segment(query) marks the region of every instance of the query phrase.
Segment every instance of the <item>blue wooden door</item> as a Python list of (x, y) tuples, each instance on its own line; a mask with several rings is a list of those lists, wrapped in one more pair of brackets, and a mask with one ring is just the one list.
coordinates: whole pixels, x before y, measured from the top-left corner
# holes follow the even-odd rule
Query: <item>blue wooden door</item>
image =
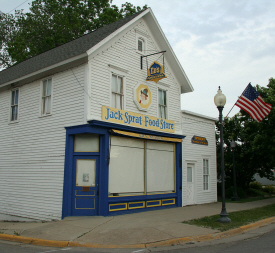
[(73, 216), (89, 216), (98, 214), (98, 179), (99, 157), (97, 156), (74, 156), (73, 178), (72, 197), (72, 212), (71, 212)]

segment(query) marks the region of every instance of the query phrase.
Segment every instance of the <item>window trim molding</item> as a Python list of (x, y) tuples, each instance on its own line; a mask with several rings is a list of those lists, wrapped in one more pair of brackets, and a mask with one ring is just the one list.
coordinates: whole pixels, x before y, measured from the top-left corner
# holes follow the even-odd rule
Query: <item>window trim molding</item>
[[(135, 45), (136, 51), (138, 54), (144, 55), (146, 54), (147, 46), (147, 42), (148, 44), (147, 40), (149, 36), (143, 32), (138, 30), (135, 30), (136, 34), (136, 41)], [(143, 41), (143, 50), (141, 51), (138, 50), (138, 41), (141, 40)]]
[(165, 91), (166, 93), (166, 118), (164, 119), (169, 119), (168, 108), (168, 89), (163, 89), (163, 88), (158, 86), (157, 89), (157, 117), (160, 118), (159, 115), (160, 117), (159, 106), (159, 90)]
[[(20, 96), (20, 88), (18, 87), (14, 88), (13, 87), (10, 91), (10, 95), (9, 110), (9, 124), (11, 124), (18, 123), (19, 121), (19, 112)], [(12, 99), (12, 92), (16, 90), (18, 90), (18, 97), (17, 112), (17, 118), (16, 120), (12, 120), (12, 103), (11, 105)]]
[(109, 91), (110, 97), (109, 102), (109, 106), (113, 108), (112, 105), (112, 75), (116, 75), (122, 78), (123, 84), (123, 106), (122, 110), (126, 110), (126, 76), (125, 72), (123, 72), (115, 69), (120, 67), (113, 66), (111, 67), (115, 67), (116, 68), (111, 68), (110, 66), (110, 74)]
[(162, 82), (161, 80), (159, 81), (158, 82), (158, 86), (159, 88), (164, 90), (168, 90), (168, 88), (172, 85)]
[[(40, 102), (39, 107), (40, 105), (39, 116), (41, 118), (51, 116), (52, 116), (53, 106), (53, 90), (54, 80), (53, 76), (50, 76), (46, 77), (42, 79), (41, 78), (40, 85)], [(43, 94), (43, 83), (45, 80), (49, 80), (50, 78), (52, 82), (51, 83), (51, 112), (48, 114), (44, 114), (42, 113), (43, 109), (42, 111)]]
[[(211, 175), (210, 170), (211, 172), (210, 167), (210, 156), (203, 156), (202, 159), (202, 188), (203, 192), (210, 192), (210, 179)], [(208, 160), (208, 183), (207, 181), (208, 185), (208, 189), (206, 191), (204, 188), (204, 174), (205, 176), (204, 171), (204, 160)]]
[(116, 71), (123, 72), (123, 73), (125, 74), (123, 75), (128, 74), (129, 71), (120, 67), (110, 64), (108, 64), (108, 66), (112, 72), (118, 72)]

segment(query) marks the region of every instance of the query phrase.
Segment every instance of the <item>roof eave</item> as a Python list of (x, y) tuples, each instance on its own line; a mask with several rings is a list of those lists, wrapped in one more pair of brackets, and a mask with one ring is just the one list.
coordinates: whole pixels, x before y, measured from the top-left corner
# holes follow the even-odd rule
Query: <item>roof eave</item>
[(159, 47), (166, 51), (166, 58), (172, 68), (172, 70), (179, 83), (181, 87), (181, 94), (191, 92), (194, 90), (189, 80), (177, 58), (167, 39), (162, 30), (151, 9), (152, 8), (148, 8), (148, 9), (139, 14), (139, 15), (118, 29), (101, 41), (96, 45), (87, 51), (87, 54), (90, 55), (104, 45), (109, 41), (134, 23), (141, 18), (144, 18), (149, 28), (153, 32), (159, 43)]
[(165, 57), (166, 55), (166, 59), (171, 67), (173, 73), (177, 79), (181, 87), (181, 94), (191, 92), (194, 90), (187, 76), (178, 59), (175, 54), (159, 24), (152, 11), (150, 9), (150, 11), (144, 14), (144, 18), (146, 21), (149, 27), (153, 33), (156, 37), (156, 41), (158, 42), (159, 46), (162, 50), (166, 50)]
[(55, 64), (39, 70), (31, 73), (27, 75), (21, 77), (7, 82), (0, 85), (0, 88), (2, 88), (12, 84), (24, 81), (25, 82), (30, 82), (58, 72), (60, 72), (71, 67), (84, 63), (88, 61), (87, 53), (86, 52), (84, 53), (76, 56), (65, 60)]
[(214, 118), (204, 115), (193, 112), (186, 110), (181, 110), (182, 114), (186, 114), (197, 117), (201, 118), (215, 122), (219, 119)]

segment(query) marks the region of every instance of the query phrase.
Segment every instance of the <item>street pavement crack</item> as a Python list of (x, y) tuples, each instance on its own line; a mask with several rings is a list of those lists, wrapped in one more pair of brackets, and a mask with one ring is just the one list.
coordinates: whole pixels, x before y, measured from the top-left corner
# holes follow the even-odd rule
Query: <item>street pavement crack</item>
[(82, 234), (75, 239), (78, 239), (89, 233), (99, 227), (106, 224), (114, 219), (114, 217), (111, 218), (111, 219), (103, 223), (96, 226), (92, 229)]
[(168, 235), (172, 237), (172, 238), (176, 238), (176, 237), (168, 233), (157, 228), (155, 228), (155, 229)]

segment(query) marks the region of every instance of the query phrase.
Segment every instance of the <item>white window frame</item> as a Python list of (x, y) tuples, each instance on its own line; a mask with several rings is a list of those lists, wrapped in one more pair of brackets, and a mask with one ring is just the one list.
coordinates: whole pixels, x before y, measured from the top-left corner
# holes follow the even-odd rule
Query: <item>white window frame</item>
[[(137, 51), (141, 54), (145, 54), (146, 50), (146, 43), (144, 38), (140, 36), (139, 38), (138, 36), (137, 43)], [(139, 47), (141, 41), (141, 47), (142, 47), (140, 51)]]
[[(53, 78), (51, 77), (50, 77), (43, 79), (41, 82), (41, 104), (41, 113), (40, 113), (42, 117), (47, 116), (53, 115), (52, 114), (53, 97)], [(44, 84), (47, 80), (47, 83), (50, 79), (51, 81), (51, 94), (44, 94)], [(45, 99), (46, 101), (50, 100), (50, 110), (45, 112), (44, 111), (44, 103)]]
[[(210, 159), (208, 158), (203, 158), (202, 163), (202, 170), (203, 180), (202, 178), (203, 184), (203, 191), (210, 191)], [(205, 165), (205, 161), (208, 161), (207, 166), (208, 164), (207, 170), (208, 168), (208, 171), (204, 170), (206, 169)]]
[[(19, 118), (19, 98), (20, 92), (19, 88), (16, 88), (11, 90), (10, 101), (10, 123), (13, 123), (18, 122)], [(18, 91), (18, 99), (17, 103), (15, 103), (13, 104), (14, 101), (12, 101), (13, 99), (13, 92), (15, 92)], [(18, 108), (16, 109), (17, 111), (17, 115), (16, 119), (13, 119), (13, 107)]]
[[(111, 71), (110, 78), (110, 107), (119, 109), (124, 110), (125, 110), (125, 101), (126, 93), (125, 95), (126, 87), (126, 77), (124, 72), (116, 70), (115, 71)], [(113, 92), (112, 88), (112, 84), (113, 76), (116, 76), (122, 78), (122, 93), (120, 93)], [(112, 98), (114, 93), (117, 95), (115, 96), (122, 96), (122, 108), (113, 107)]]
[[(158, 87), (157, 103), (158, 105), (158, 118), (168, 119), (168, 91), (169, 90)], [(160, 104), (159, 101), (160, 97), (159, 99), (159, 91), (165, 92), (166, 94), (166, 105), (164, 104)], [(160, 107), (164, 107), (165, 109), (165, 117), (161, 117)]]
[[(136, 52), (140, 54), (144, 55), (146, 54), (147, 46), (147, 41), (146, 37), (147, 37), (149, 36), (141, 31), (136, 30)], [(140, 41), (144, 42), (142, 44), (142, 51), (139, 50), (139, 41)]]

